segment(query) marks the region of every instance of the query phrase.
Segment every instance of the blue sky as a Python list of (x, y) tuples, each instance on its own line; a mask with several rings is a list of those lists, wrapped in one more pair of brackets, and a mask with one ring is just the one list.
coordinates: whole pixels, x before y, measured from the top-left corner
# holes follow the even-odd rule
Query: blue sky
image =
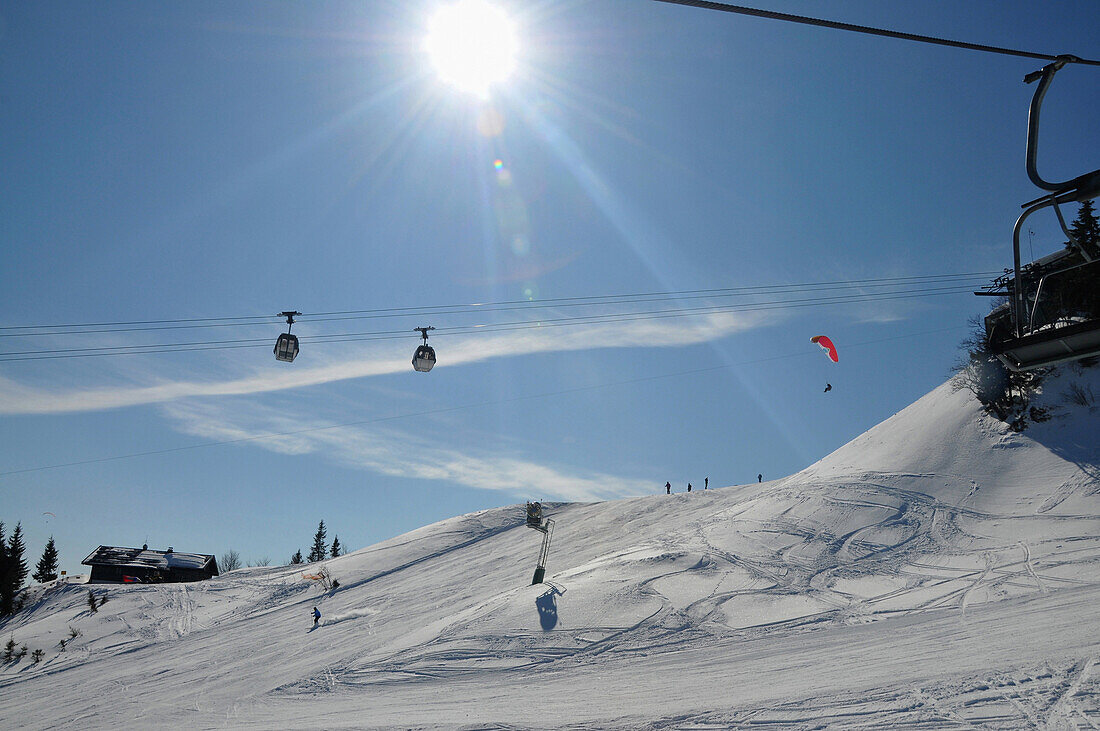
[[(98, 544), (140, 545), (283, 561), (308, 543), (320, 519), (352, 549), (452, 515), (533, 498), (583, 500), (659, 491), (665, 483), (728, 486), (795, 473), (944, 381), (969, 318), (989, 303), (967, 294), (448, 335), (445, 328), (578, 315), (569, 308), (310, 323), (309, 314), (998, 271), (1011, 264), (1011, 230), (1020, 204), (1037, 196), (1023, 167), (1029, 87), (1021, 78), (1043, 62), (872, 37), (636, 0), (600, 2), (503, 3), (519, 26), (519, 69), (485, 101), (442, 85), (421, 49), (433, 2), (217, 3), (0, 3), (0, 239), (4, 246), (0, 326), (260, 316), (298, 309), (302, 353), (293, 364), (275, 362), (270, 346), (284, 327), (276, 317), (252, 327), (18, 337), (0, 330), (0, 352), (256, 338), (264, 345), (190, 352), (0, 362), (0, 520), (23, 523), (32, 560), (52, 533), (69, 572)], [(1100, 7), (1093, 2), (827, 3), (768, 0), (768, 9), (1033, 51), (1100, 58)], [(1060, 71), (1044, 106), (1039, 168), (1050, 178), (1070, 178), (1095, 167), (1100, 74), (1089, 66)], [(429, 375), (412, 372), (413, 327), (432, 324), (440, 364)], [(1035, 256), (1061, 246), (1052, 215), (1030, 223)], [(409, 333), (397, 340), (310, 343), (309, 336), (382, 330)], [(838, 342), (842, 362), (832, 365), (808, 340), (824, 332)], [(634, 302), (586, 312), (625, 313), (654, 309)]]

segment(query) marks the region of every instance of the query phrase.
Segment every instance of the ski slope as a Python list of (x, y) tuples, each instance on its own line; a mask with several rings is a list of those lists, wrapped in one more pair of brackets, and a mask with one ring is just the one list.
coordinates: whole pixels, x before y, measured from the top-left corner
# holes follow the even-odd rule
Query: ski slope
[[(1072, 404), (1064, 393), (1072, 380), (1100, 397), (1100, 369), (1068, 369), (1048, 380), (1038, 401), (1053, 417), (1018, 434), (982, 413), (972, 397), (946, 384), (798, 474), (767, 483), (598, 503), (545, 505), (545, 514), (557, 521), (545, 585), (528, 586), (543, 535), (526, 528), (521, 504), (456, 517), (324, 563), (341, 586), (329, 593), (301, 575), (317, 566), (242, 569), (202, 583), (134, 586), (63, 584), (35, 587), (30, 607), (1, 628), (4, 634), (46, 656), (0, 666), (0, 728), (733, 728), (738, 727), (1099, 728), (1100, 711), (1100, 407)], [(110, 598), (95, 614), (87, 606), (88, 589)], [(310, 614), (317, 605), (323, 622), (313, 629)]]

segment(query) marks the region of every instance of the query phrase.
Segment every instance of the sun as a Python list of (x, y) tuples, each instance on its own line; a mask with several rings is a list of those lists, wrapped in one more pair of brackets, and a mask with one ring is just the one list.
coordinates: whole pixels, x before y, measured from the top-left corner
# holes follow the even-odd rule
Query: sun
[(517, 48), (517, 39), (514, 24), (501, 9), (483, 0), (459, 0), (439, 9), (429, 20), (425, 49), (443, 81), (461, 90), (484, 98), (488, 97), (490, 87), (505, 80), (514, 71)]

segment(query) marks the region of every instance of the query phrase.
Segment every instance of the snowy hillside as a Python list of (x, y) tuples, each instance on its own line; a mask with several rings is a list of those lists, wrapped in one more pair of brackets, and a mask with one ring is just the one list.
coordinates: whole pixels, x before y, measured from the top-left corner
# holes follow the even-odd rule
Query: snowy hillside
[[(16, 644), (46, 651), (37, 664), (28, 656), (0, 668), (0, 726), (7, 728), (412, 728), (724, 728), (753, 724), (798, 727), (1100, 727), (1100, 422), (1100, 406), (1071, 403), (1070, 381), (1100, 397), (1100, 369), (1067, 370), (1047, 381), (1038, 403), (1053, 417), (1018, 434), (983, 414), (971, 396), (945, 385), (798, 474), (774, 482), (591, 504), (548, 505), (556, 526), (545, 585), (528, 586), (542, 537), (524, 526), (521, 505), (453, 518), (325, 563), (341, 586), (328, 594), (293, 567), (240, 569), (208, 582), (155, 586), (59, 585), (37, 589), (31, 607), (1, 628)], [(88, 589), (110, 598), (94, 615), (88, 607)], [(309, 615), (315, 605), (324, 617), (314, 630)]]

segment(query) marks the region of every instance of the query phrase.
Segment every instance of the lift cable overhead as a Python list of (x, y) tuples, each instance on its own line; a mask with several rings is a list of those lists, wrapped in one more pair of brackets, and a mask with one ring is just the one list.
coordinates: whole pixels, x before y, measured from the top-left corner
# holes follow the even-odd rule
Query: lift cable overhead
[[(980, 278), (984, 280), (1001, 273), (997, 271), (973, 272), (875, 278), (720, 288), (547, 298), (535, 300), (505, 300), (493, 302), (364, 309), (311, 313), (302, 320), (312, 322), (351, 319), (367, 319), (444, 314), (455, 314), (555, 307), (577, 307), (622, 303), (715, 297), (728, 297), (770, 293), (788, 290), (820, 290), (898, 286), (904, 283)], [(268, 327), (273, 316), (226, 317), (30, 325), (0, 326), (0, 338), (69, 335), (226, 327)], [(273, 317), (286, 317), (281, 313)]]
[(662, 3), (686, 6), (821, 27), (905, 40), (1006, 55), (1077, 64), (1100, 66), (1100, 61), (1084, 59), (1071, 55), (1053, 55), (947, 39), (816, 18), (704, 0), (654, 0)]
[[(846, 294), (794, 299), (775, 299), (753, 302), (651, 310), (601, 313), (563, 317), (477, 323), (432, 329), (448, 335), (497, 333), (518, 330), (589, 325), (710, 315), (715, 314), (774, 310), (931, 297), (969, 293), (977, 283), (962, 282), (941, 287), (897, 290), (864, 294)], [(12, 351), (0, 353), (0, 362), (120, 355), (134, 355), (226, 349), (251, 348), (269, 341), (263, 338), (195, 341), (179, 343), (152, 343), (128, 345)], [(336, 343), (402, 339), (409, 337), (406, 330), (378, 330), (310, 335), (301, 341), (312, 343)], [(276, 343), (285, 345), (288, 353), (297, 346), (299, 338), (288, 331)]]

